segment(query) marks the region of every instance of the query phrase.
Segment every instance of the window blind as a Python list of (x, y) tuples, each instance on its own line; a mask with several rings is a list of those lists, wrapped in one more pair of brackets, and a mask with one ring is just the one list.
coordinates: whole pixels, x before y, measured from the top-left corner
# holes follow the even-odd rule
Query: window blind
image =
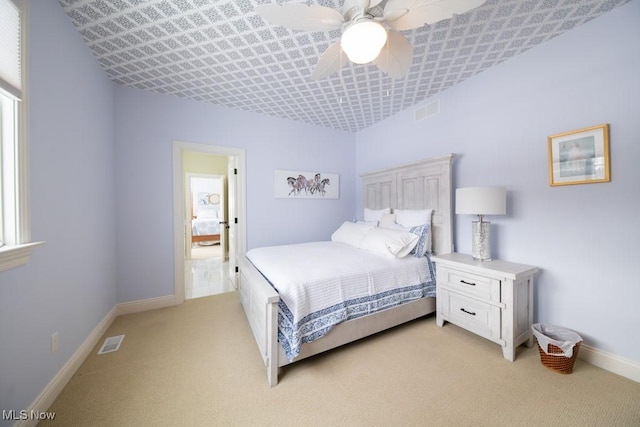
[(0, 89), (17, 99), (21, 99), (22, 94), (21, 67), (20, 59), (21, 55), (20, 24), (20, 10), (17, 4), (10, 0), (0, 0)]

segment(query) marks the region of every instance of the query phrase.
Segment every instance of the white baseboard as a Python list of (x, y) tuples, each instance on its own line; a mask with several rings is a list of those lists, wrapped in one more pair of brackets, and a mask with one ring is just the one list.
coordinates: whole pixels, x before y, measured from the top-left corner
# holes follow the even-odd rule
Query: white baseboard
[[(107, 330), (117, 316), (117, 306), (114, 306), (94, 329), (80, 346), (73, 354), (49, 383), (42, 391), (32, 404), (27, 412), (30, 414), (35, 413), (45, 413), (63, 389)], [(18, 427), (37, 426), (38, 419), (29, 419), (17, 421), (13, 426)]]
[(580, 345), (578, 358), (586, 362), (603, 369), (640, 383), (640, 364), (636, 362), (623, 358), (593, 347), (583, 344)]
[[(118, 304), (112, 308), (94, 329), (75, 352), (38, 396), (27, 411), (28, 414), (37, 413), (43, 413), (47, 411), (72, 377), (117, 317), (121, 315), (146, 311), (176, 305), (176, 300), (174, 295)], [(13, 427), (34, 427), (39, 423), (37, 419), (18, 420)]]
[(170, 295), (168, 296), (160, 297), (123, 303), (117, 305), (117, 316), (121, 315), (137, 313), (172, 306), (177, 305), (176, 299), (174, 295)]

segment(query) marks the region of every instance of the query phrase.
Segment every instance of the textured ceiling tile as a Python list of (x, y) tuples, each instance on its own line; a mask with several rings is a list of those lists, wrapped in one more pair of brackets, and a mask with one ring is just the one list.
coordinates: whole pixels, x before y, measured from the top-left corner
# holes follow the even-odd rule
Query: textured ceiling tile
[[(408, 108), (482, 71), (613, 9), (630, 0), (488, 0), (480, 7), (447, 20), (402, 33), (414, 47), (414, 58), (408, 74), (400, 79), (391, 79), (372, 65), (346, 64), (341, 70), (319, 81), (311, 80), (311, 73), (320, 56), (329, 45), (339, 40), (342, 31), (316, 32), (293, 31), (267, 23), (255, 13), (255, 5), (277, 2), (270, 0), (58, 0), (109, 77), (118, 84), (318, 125), (355, 132)], [(304, 3), (341, 9), (342, 0), (304, 0)], [(277, 0), (286, 4), (292, 0)]]

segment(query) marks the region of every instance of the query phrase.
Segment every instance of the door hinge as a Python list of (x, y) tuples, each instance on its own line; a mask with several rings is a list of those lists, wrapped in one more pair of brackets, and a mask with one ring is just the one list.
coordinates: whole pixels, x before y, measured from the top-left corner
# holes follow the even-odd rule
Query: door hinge
[(234, 168), (234, 175), (237, 175), (238, 171), (237, 168)]
[(238, 218), (234, 218), (234, 223), (237, 224), (238, 224)]
[(237, 266), (235, 266), (235, 272), (238, 273), (239, 271), (239, 267)]

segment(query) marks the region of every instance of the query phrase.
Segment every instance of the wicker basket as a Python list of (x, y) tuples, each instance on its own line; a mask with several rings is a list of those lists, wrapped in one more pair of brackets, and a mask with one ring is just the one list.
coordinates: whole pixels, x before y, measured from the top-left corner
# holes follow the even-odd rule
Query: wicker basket
[(546, 367), (556, 372), (563, 374), (571, 374), (573, 369), (574, 363), (577, 357), (580, 346), (580, 341), (574, 345), (572, 357), (566, 357), (563, 353), (562, 349), (552, 344), (548, 344), (548, 354), (541, 348), (539, 342), (537, 346), (540, 354), (542, 364)]

